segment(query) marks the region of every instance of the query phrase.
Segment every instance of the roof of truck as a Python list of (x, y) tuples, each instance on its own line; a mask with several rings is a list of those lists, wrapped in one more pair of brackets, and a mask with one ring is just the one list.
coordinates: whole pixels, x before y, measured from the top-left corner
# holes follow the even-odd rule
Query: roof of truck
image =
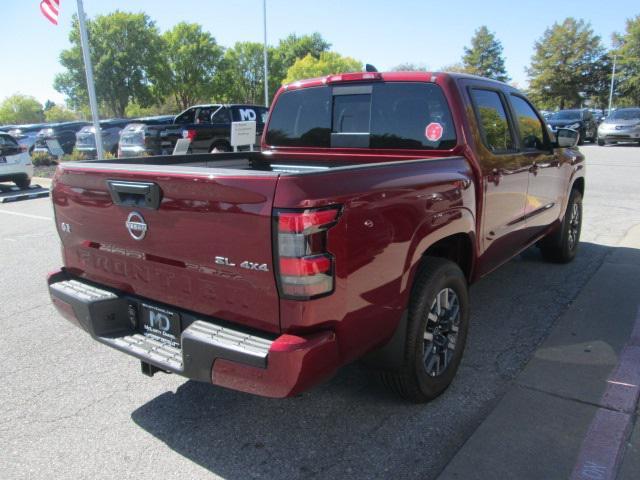
[(353, 81), (359, 82), (372, 80), (393, 81), (402, 81), (435, 82), (438, 77), (446, 76), (455, 79), (462, 78), (478, 80), (495, 83), (504, 86), (509, 86), (506, 83), (491, 79), (470, 74), (454, 72), (449, 72), (401, 71), (395, 71), (391, 72), (353, 72), (331, 75), (301, 80), (287, 84), (283, 86), (284, 90), (320, 86), (330, 83), (339, 83)]

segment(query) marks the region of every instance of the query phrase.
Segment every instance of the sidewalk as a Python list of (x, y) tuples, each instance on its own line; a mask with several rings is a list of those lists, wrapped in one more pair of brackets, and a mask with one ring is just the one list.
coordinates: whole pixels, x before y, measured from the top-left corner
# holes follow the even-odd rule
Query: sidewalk
[(640, 225), (632, 229), (618, 247), (609, 254), (602, 265), (554, 327), (552, 331), (493, 411), (457, 453), (441, 474), (439, 480), (500, 478), (509, 479), (636, 479), (640, 478), (640, 426), (638, 404), (640, 386)]

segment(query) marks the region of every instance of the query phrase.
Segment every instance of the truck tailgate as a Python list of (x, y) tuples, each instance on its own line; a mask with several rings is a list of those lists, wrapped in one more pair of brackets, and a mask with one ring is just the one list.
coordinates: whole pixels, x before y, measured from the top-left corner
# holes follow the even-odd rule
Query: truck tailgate
[[(220, 319), (271, 332), (279, 332), (279, 303), (272, 263), (272, 240), (271, 211), (278, 175), (271, 173), (259, 174), (234, 171), (218, 174), (204, 168), (200, 172), (156, 169), (120, 169), (103, 165), (99, 168), (79, 165), (59, 167), (52, 193), (57, 225), (62, 241), (65, 266), (74, 275), (171, 306), (175, 306)], [(127, 193), (120, 197), (112, 197), (113, 182), (154, 185), (160, 199), (156, 208), (135, 204), (139, 199)]]

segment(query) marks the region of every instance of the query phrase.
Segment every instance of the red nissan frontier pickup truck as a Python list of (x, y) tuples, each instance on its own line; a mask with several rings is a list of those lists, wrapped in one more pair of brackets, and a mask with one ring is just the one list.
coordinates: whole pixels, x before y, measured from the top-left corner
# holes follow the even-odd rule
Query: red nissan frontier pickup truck
[(385, 384), (415, 403), (433, 399), (450, 384), (461, 361), (470, 320), (468, 286), (535, 243), (547, 260), (566, 263), (575, 257), (580, 235), (585, 168), (583, 155), (576, 148), (577, 132), (563, 128), (551, 133), (538, 112), (521, 92), (503, 83), (461, 74), (412, 72), (359, 72), (300, 81), (282, 87), (277, 93), (263, 135), (261, 152), (125, 158), (60, 164), (51, 191), (65, 266), (47, 278), (52, 301), (62, 315), (102, 343), (140, 359), (143, 373), (173, 372), (195, 380), (268, 397), (292, 396), (330, 377), (340, 367), (361, 358), (378, 371)]

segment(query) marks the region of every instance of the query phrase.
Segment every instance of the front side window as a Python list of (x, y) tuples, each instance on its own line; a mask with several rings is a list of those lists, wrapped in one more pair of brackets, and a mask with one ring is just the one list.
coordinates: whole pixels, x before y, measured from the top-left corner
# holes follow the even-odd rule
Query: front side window
[(7, 135), (0, 135), (0, 147), (6, 147), (4, 146), (11, 147), (17, 147), (18, 145), (17, 143), (11, 136)]
[(530, 104), (523, 98), (512, 94), (511, 99), (512, 105), (514, 109), (520, 133), (520, 137), (522, 148), (529, 150), (530, 149), (543, 150), (545, 146), (544, 127)]
[(483, 140), (488, 149), (495, 153), (499, 153), (513, 151), (515, 147), (514, 141), (507, 117), (506, 111), (499, 94), (495, 91), (479, 89), (472, 89), (471, 94), (476, 110), (477, 117), (480, 124)]
[(426, 83), (399, 82), (360, 84), (352, 93), (343, 86), (316, 87), (290, 91), (282, 94), (273, 108), (266, 138), (267, 144), (275, 146), (324, 147), (355, 146), (365, 148), (390, 149), (452, 149), (456, 143), (455, 128), (448, 105), (442, 92), (437, 85)]

